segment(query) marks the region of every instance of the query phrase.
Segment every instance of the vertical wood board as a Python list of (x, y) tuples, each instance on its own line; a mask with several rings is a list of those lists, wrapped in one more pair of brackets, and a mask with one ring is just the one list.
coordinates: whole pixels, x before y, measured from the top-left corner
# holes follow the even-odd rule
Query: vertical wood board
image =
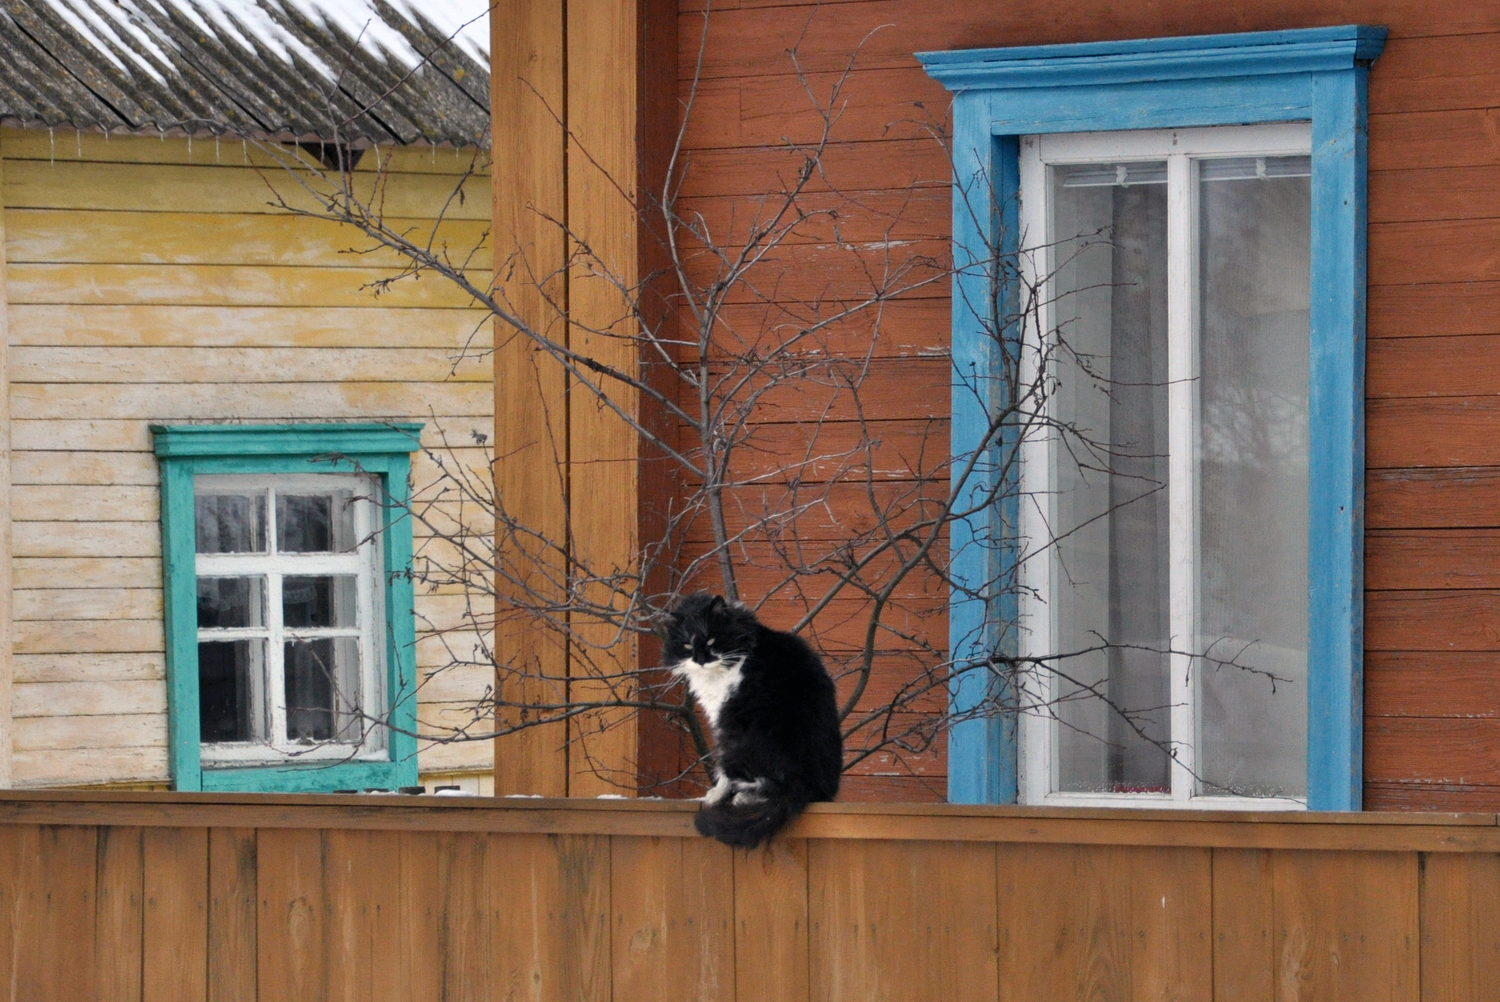
[(663, 998), (681, 1002), (715, 1002), (736, 997), (733, 898), (733, 866), (730, 849), (706, 838), (611, 837), (610, 881), (613, 1002), (654, 1002)]
[(808, 855), (809, 956), (810, 996), (816, 1002), (857, 1002), (927, 998), (964, 1002), (995, 999), (998, 989), (996, 851), (992, 844), (811, 840)]

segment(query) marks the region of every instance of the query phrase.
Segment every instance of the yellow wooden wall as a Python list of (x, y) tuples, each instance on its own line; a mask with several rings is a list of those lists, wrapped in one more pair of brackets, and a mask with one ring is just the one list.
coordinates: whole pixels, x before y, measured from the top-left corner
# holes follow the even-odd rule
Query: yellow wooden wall
[[(439, 425), (454, 442), (472, 444), (471, 431), (492, 432), (494, 406), (489, 325), (452, 286), (433, 276), (401, 283), (378, 297), (360, 286), (391, 272), (395, 256), (344, 253), (369, 241), (325, 221), (292, 218), (269, 205), (273, 187), (294, 202), (300, 192), (290, 176), (241, 144), (0, 130), (8, 327), (12, 462), (14, 613), (12, 772), (15, 785), (162, 783), (168, 779), (158, 482), (149, 423), (419, 420), (429, 423), (422, 443), (435, 446)], [(385, 215), (428, 230), (473, 155), (449, 150), (380, 155), (390, 171), (383, 197)], [(491, 788), (492, 748), (482, 742), (427, 749), (419, 758), (424, 781), (457, 781), (477, 792)], [(491, 217), (487, 175), (469, 180), (464, 201), (450, 204), (441, 236), (458, 252), (484, 238)], [(476, 669), (435, 677), (422, 688), (421, 717), (432, 721), (484, 692), (491, 672)], [(451, 628), (458, 622), (462, 597), (417, 589), (418, 627)], [(420, 667), (443, 663), (441, 642), (431, 637), (418, 643)], [(418, 489), (435, 478), (430, 461), (415, 462)], [(481, 449), (460, 449), (460, 461), (483, 471)], [(370, 154), (358, 172), (367, 182), (375, 177), (376, 157)], [(487, 278), (488, 253), (472, 265)]]

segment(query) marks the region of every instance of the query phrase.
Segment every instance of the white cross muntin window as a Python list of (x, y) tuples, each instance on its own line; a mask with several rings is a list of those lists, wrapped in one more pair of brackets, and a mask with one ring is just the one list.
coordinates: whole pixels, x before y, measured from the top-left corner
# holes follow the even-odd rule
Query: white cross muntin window
[(1295, 122), (1252, 126), (1027, 136), (1020, 143), (1022, 278), (1042, 291), (1023, 355), (1026, 385), (1044, 356), (1054, 379), (1048, 413), (1098, 443), (1091, 463), (1063, 433), (1039, 434), (1022, 445), (1022, 652), (1046, 655), (1097, 647), (1038, 679), (1036, 711), (1022, 716), (1020, 791), (1028, 803), (1297, 808), (1305, 801), (1307, 684), (1308, 355), (1310, 127)]
[(384, 758), (386, 751), (385, 728), (375, 725), (385, 710), (382, 553), (374, 534), (379, 519), (377, 478), (335, 474), (225, 475), (194, 476), (201, 754), (205, 768), (304, 761)]

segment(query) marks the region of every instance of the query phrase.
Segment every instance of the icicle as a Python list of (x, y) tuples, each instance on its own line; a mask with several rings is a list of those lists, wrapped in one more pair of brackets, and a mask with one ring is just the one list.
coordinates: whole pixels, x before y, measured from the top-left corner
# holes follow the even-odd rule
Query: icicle
[(188, 131), (187, 136), (187, 148), (188, 160), (191, 164), (192, 158), (192, 139), (193, 137), (191, 131)]
[(220, 156), (220, 145), (221, 135), (217, 133), (214, 134), (215, 154), (215, 163), (217, 164), (221, 163)]
[(83, 160), (83, 155), (82, 136), (81, 129), (75, 127), (75, 135), (77, 147), (78, 159)]
[(48, 132), (49, 136), (49, 166), (55, 166), (55, 139), (54, 128), (49, 126)]
[(435, 163), (436, 161), (436, 157), (437, 147), (436, 143), (431, 143), (432, 155), (432, 162)]
[(242, 136), (242, 162), (248, 163), (248, 141)]

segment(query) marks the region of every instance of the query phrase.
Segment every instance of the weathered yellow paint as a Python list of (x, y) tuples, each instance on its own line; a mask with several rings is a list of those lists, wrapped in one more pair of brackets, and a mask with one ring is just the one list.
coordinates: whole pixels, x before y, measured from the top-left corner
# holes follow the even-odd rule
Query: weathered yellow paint
[(166, 714), (167, 708), (164, 688), (153, 679), (47, 682), (16, 682), (14, 705), (16, 717), (85, 716), (108, 714)]
[(15, 683), (87, 682), (92, 683), (110, 682), (157, 681), (165, 678), (165, 663), (163, 654), (146, 652), (113, 654), (51, 654), (17, 655), (15, 659)]
[[(233, 167), (144, 164), (105, 164), (19, 160), (12, 163), (5, 176), (4, 200), (7, 207), (131, 212), (280, 213), (285, 209), (320, 211), (318, 197), (333, 190), (316, 178), (290, 175), (276, 168), (260, 169)], [(440, 212), (448, 219), (486, 220), (490, 214), (483, 196), (489, 184), (486, 177), (468, 178), (462, 185), (464, 198), (457, 197), (459, 179), (432, 175), (403, 175), (382, 186), (375, 200), (383, 214), (394, 219), (433, 218)], [(369, 202), (378, 182), (374, 175), (357, 177), (353, 190), (355, 196)]]
[[(275, 143), (276, 158), (256, 144), (227, 139), (219, 143), (209, 140), (163, 142), (155, 137), (110, 136), (94, 133), (47, 132), (6, 128), (0, 130), (0, 156), (14, 160), (35, 160), (47, 163), (81, 161), (93, 163), (154, 164), (251, 167), (280, 169), (291, 149)], [(368, 150), (355, 169), (363, 174), (373, 172), (462, 175), (476, 168), (479, 174), (488, 176), (489, 152), (471, 148), (435, 150), (430, 148)]]
[[(16, 264), (8, 272), (10, 302), (31, 304), (166, 305), (198, 305), (230, 307), (288, 304), (321, 307), (399, 307), (466, 308), (473, 300), (455, 285), (434, 277), (401, 279), (378, 293), (370, 284), (391, 277), (391, 271), (371, 268), (292, 268), (210, 265), (173, 266), (70, 263), (56, 264)], [(487, 288), (488, 274), (475, 269), (469, 276), (480, 292)]]
[[(9, 158), (1, 184), (11, 266), (0, 282), (9, 304), (11, 379), (3, 400), (16, 419), (11, 426), (16, 551), (3, 570), (15, 576), (17, 703), (14, 778), (21, 785), (161, 783), (167, 775), (158, 478), (147, 424), (174, 421), (424, 420), (427, 444), (460, 443), (452, 458), (485, 482), (489, 463), (469, 432), (492, 429), (494, 409), (488, 314), (439, 277), (405, 280), (377, 297), (367, 285), (392, 275), (398, 262), (390, 253), (348, 254), (370, 240), (326, 222), (275, 214), (272, 186), (311, 205), (293, 180), (262, 155), (255, 167), (240, 166), (238, 145), (197, 142), (58, 136), (0, 129), (0, 150)], [(436, 239), (489, 287), (487, 175), (468, 178), (465, 197), (444, 207), (467, 164), (445, 151), (434, 160), (404, 152), (385, 181), (383, 210), (412, 234), (432, 234), (438, 212), (447, 212)], [(482, 741), (420, 751), (420, 772), (471, 777), (493, 767), (490, 745)], [(448, 711), (483, 695), (486, 672), (442, 672), (418, 698)], [(460, 627), (459, 598), (448, 591), (416, 598), (418, 619), (430, 629)], [(440, 475), (433, 461), (419, 454), (412, 469), (419, 497)], [(433, 668), (445, 659), (430, 635), (418, 647), (419, 667)], [(444, 553), (446, 544), (418, 526), (418, 551)], [(438, 526), (451, 526), (457, 514), (446, 501), (431, 513)], [(371, 154), (360, 167), (356, 184), (369, 188), (376, 160)]]
[[(247, 385), (234, 382), (234, 372), (228, 371), (222, 383), (92, 384), (18, 384), (12, 386), (12, 414), (18, 419), (62, 419), (93, 412), (102, 418), (154, 420), (256, 420), (260, 421), (384, 419), (417, 415), (427, 417), (426, 406), (438, 417), (475, 417), (487, 424), (492, 412), (492, 393), (485, 384), (463, 383), (334, 382), (326, 383), (270, 383)], [(455, 421), (459, 435), (466, 435), (469, 428)]]
[[(14, 558), (13, 563), (14, 584), (18, 588), (67, 588), (86, 589), (112, 586), (161, 589), (163, 583), (159, 558), (87, 558), (37, 557), (33, 558)], [(88, 489), (71, 487), (65, 490)]]
[(493, 344), (490, 314), (484, 310), (401, 308), (379, 299), (362, 308), (331, 307), (243, 306), (230, 311), (219, 307), (167, 305), (12, 305), (9, 313), (12, 345), (253, 347), (412, 348), (426, 347), (488, 349)]
[(169, 372), (184, 382), (219, 383), (328, 383), (332, 374), (341, 382), (436, 383), (491, 383), (490, 358), (477, 352), (463, 353), (436, 348), (304, 348), (90, 347), (16, 346), (10, 352), (10, 377), (12, 385), (31, 383), (159, 383), (162, 372)]
[[(0, 200), (0, 787), (12, 786), (11, 754), (13, 747), (11, 721), (13, 665), (12, 581), (11, 520), (12, 507), (11, 486), (11, 423), (9, 401), (9, 328), (7, 286), (8, 267), (6, 216), (3, 200)], [(0, 155), (0, 191), (3, 191), (5, 176), (4, 158)]]
[[(271, 221), (258, 214), (155, 212), (144, 220), (135, 212), (99, 212), (92, 210), (10, 209), (7, 220), (10, 263), (77, 262), (124, 264), (212, 264), (321, 267), (400, 268), (406, 260), (367, 237), (331, 221), (291, 216)], [(488, 220), (447, 220), (435, 225), (430, 219), (388, 219), (388, 225), (416, 245), (446, 253), (451, 262), (474, 269), (489, 269)]]

